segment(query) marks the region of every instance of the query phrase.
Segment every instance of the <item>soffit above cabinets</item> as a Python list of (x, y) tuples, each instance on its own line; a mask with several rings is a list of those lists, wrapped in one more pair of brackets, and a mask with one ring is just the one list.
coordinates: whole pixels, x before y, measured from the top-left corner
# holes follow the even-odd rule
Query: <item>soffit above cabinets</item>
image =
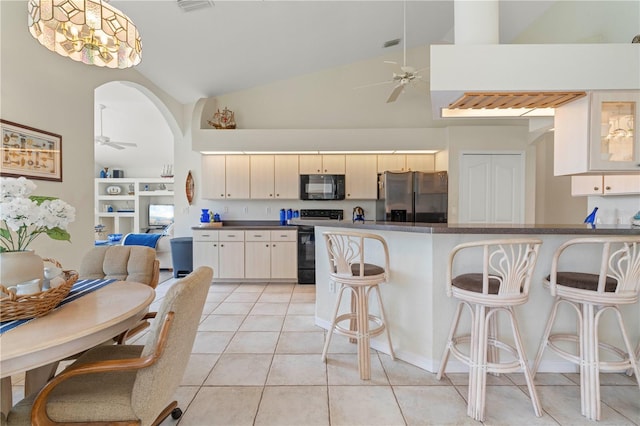
[(481, 92), (483, 93), (470, 92), (464, 93), (460, 98), (449, 105), (449, 109), (495, 109), (518, 108), (556, 108), (572, 101), (586, 96), (586, 92), (583, 91), (579, 92)]

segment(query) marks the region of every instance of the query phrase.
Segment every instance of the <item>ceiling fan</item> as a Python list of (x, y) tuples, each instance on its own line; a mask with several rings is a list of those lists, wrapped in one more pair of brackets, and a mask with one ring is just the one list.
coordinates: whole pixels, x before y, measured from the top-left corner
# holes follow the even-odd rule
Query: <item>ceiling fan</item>
[(128, 146), (133, 147), (137, 147), (136, 143), (123, 142), (117, 141), (112, 141), (110, 137), (103, 135), (103, 126), (102, 128), (103, 120), (103, 110), (107, 107), (104, 105), (99, 103), (98, 107), (100, 108), (100, 135), (95, 137), (95, 142), (99, 145), (108, 146), (120, 150), (124, 149)]
[[(405, 86), (412, 83), (422, 82), (419, 72), (427, 68), (416, 70), (416, 68), (406, 64), (406, 1), (403, 1), (403, 63), (400, 69), (400, 73), (394, 72), (391, 80), (358, 87), (359, 88), (368, 87), (385, 84), (396, 83), (386, 101), (388, 103), (396, 101), (397, 99), (404, 90)], [(397, 44), (398, 39), (385, 43), (385, 47)], [(386, 63), (397, 65), (397, 62), (393, 61), (383, 61)]]

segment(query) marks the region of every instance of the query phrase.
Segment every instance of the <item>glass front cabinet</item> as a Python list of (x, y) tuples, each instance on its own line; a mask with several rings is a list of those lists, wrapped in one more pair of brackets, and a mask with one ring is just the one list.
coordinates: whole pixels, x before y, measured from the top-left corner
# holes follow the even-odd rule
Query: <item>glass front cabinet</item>
[(640, 114), (640, 91), (631, 92), (592, 92), (590, 122), (590, 170), (615, 171), (630, 170), (640, 171), (640, 139), (637, 130)]

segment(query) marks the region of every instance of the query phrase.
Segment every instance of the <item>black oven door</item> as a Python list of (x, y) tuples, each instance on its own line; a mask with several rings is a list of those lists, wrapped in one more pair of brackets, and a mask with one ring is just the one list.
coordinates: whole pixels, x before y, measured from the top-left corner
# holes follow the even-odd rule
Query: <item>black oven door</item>
[(315, 241), (314, 226), (298, 226), (298, 284), (315, 284)]

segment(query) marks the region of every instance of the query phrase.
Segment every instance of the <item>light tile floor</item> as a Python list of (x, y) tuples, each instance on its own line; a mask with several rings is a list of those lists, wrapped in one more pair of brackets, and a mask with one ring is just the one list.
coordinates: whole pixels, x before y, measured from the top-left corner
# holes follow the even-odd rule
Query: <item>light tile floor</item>
[[(359, 380), (355, 345), (349, 343), (346, 337), (335, 335), (332, 340), (327, 364), (320, 360), (325, 334), (324, 330), (314, 325), (315, 286), (271, 283), (257, 284), (252, 283), (232, 284), (216, 283), (211, 286), (190, 360), (176, 397), (184, 413), (179, 422), (168, 418), (162, 425), (200, 426), (217, 425), (447, 425), (481, 424), (466, 416), (467, 374), (449, 374), (440, 382), (430, 373), (399, 360), (393, 361), (385, 354), (372, 351), (371, 381)], [(526, 424), (579, 425), (589, 423), (580, 413), (579, 376), (575, 374), (539, 374), (535, 380), (545, 415), (535, 418), (522, 374), (510, 374), (499, 377), (490, 376), (487, 394), (485, 425), (522, 425)], [(602, 380), (602, 425), (640, 425), (640, 393), (634, 379), (621, 374), (605, 374)], [(23, 378), (14, 378), (14, 401), (22, 398)], [(174, 280), (170, 279), (157, 287), (156, 306)]]

